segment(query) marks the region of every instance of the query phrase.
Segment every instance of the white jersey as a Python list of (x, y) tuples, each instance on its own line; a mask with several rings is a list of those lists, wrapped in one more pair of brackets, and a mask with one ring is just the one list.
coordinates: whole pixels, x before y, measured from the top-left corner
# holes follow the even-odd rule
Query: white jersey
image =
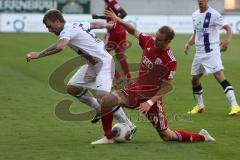
[(68, 45), (78, 54), (87, 60), (87, 64), (94, 65), (98, 63), (104, 64), (104, 62), (109, 64), (112, 60), (112, 56), (106, 51), (104, 47), (104, 43), (99, 39), (98, 40), (95, 34), (95, 33), (91, 31), (90, 27), (90, 23), (86, 22), (82, 23), (78, 22), (74, 22), (70, 23), (65, 23), (64, 28), (61, 32), (60, 35), (60, 39), (65, 39), (65, 38), (69, 40), (69, 44)]
[(196, 47), (196, 55), (202, 56), (206, 56), (213, 51), (215, 53), (220, 54), (220, 46), (219, 48), (220, 40), (220, 30), (223, 26), (227, 24), (224, 20), (221, 14), (217, 11), (210, 7), (203, 13), (200, 13), (200, 10), (195, 11), (192, 15), (193, 27), (196, 33), (195, 43)]

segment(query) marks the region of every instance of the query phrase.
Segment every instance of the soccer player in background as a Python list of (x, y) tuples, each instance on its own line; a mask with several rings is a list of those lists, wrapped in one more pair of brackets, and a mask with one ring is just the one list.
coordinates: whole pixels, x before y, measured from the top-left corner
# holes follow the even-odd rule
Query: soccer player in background
[[(104, 48), (104, 44), (101, 40), (96, 37), (95, 33), (90, 30), (95, 29), (107, 28), (112, 27), (112, 25), (103, 23), (90, 23), (86, 22), (82, 23), (76, 22), (67, 23), (64, 19), (61, 12), (57, 10), (53, 9), (48, 11), (44, 14), (43, 22), (48, 29), (48, 31), (60, 37), (58, 42), (40, 52), (31, 52), (27, 53), (26, 57), (27, 61), (29, 61), (58, 53), (64, 50), (68, 46), (74, 50), (78, 55), (85, 59), (87, 63), (79, 68), (77, 72), (71, 78), (67, 85), (67, 92), (71, 95), (75, 97), (81, 102), (88, 105), (96, 110), (97, 114), (100, 112), (100, 106), (98, 100), (102, 99), (111, 91), (113, 75), (114, 71), (114, 62), (112, 57)], [(120, 122), (125, 123), (131, 127), (129, 128), (135, 129), (135, 125), (131, 122), (125, 114), (120, 106), (114, 113), (116, 119)], [(88, 89), (96, 89), (96, 99), (92, 94)]]
[[(221, 51), (224, 52), (227, 50), (232, 36), (232, 31), (230, 27), (224, 20), (222, 16), (219, 12), (212, 8), (208, 4), (208, 0), (198, 0), (199, 10), (195, 11), (192, 15), (194, 34), (190, 38), (185, 45), (184, 52), (187, 54), (191, 46), (195, 44), (196, 48), (196, 53), (192, 65), (191, 73), (192, 75), (192, 86), (194, 97), (196, 101), (197, 105), (190, 111), (187, 113), (193, 114), (200, 113), (204, 111), (203, 96), (202, 98), (203, 91), (201, 83), (201, 79), (204, 74), (213, 74), (215, 78), (222, 87), (227, 98), (231, 104), (231, 110), (229, 113), (230, 116), (235, 115), (240, 113), (240, 108), (236, 100), (233, 88), (229, 81), (225, 79), (221, 57)], [(226, 31), (226, 36), (224, 40), (220, 43), (220, 30), (223, 29)]]
[[(126, 41), (126, 32), (124, 28), (120, 24), (116, 23), (114, 27), (112, 29), (108, 29), (107, 32), (107, 34), (105, 36), (105, 47), (106, 49), (109, 53), (114, 51), (116, 53), (116, 57), (120, 64), (122, 69), (125, 76), (124, 80), (125, 79), (128, 83), (130, 81), (131, 77), (128, 64), (126, 54), (125, 56), (127, 42)], [(122, 8), (116, 0), (105, 0), (105, 10), (109, 10), (111, 8), (117, 16), (118, 16), (123, 19), (127, 15), (126, 11)], [(115, 74), (115, 80), (114, 78), (113, 84), (114, 86), (117, 85), (123, 81), (122, 77), (121, 79), (121, 75), (116, 69)], [(100, 15), (94, 14), (92, 16), (93, 19), (106, 19), (107, 23), (108, 22), (112, 21), (104, 15)]]
[(101, 117), (104, 133), (104, 137), (90, 144), (103, 144), (114, 143), (112, 136), (112, 129), (111, 131), (113, 116), (112, 111), (112, 106), (121, 105), (126, 106), (132, 109), (135, 109), (142, 113), (144, 113), (164, 141), (194, 142), (207, 141), (215, 141), (215, 139), (209, 135), (207, 131), (203, 129), (198, 133), (193, 133), (180, 130), (173, 131), (169, 129), (164, 107), (162, 99), (162, 95), (167, 93), (172, 87), (171, 83), (175, 74), (177, 63), (177, 61), (169, 45), (175, 34), (172, 28), (168, 26), (164, 26), (159, 29), (154, 37), (142, 33), (135, 28), (130, 24), (126, 22), (117, 16), (115, 14), (112, 10), (110, 11), (106, 10), (105, 15), (123, 26), (127, 31), (138, 39), (143, 52), (137, 82), (131, 84), (122, 90), (109, 94), (102, 99), (101, 106)]

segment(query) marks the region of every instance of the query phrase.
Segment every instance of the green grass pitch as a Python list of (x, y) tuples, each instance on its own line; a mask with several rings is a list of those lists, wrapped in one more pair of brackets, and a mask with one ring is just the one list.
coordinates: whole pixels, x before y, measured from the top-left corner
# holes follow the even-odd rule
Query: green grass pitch
[[(204, 97), (206, 108), (206, 112), (199, 115), (189, 116), (185, 113), (194, 106), (193, 98), (191, 88), (191, 81), (190, 70), (194, 49), (192, 49), (190, 55), (186, 56), (183, 52), (183, 46), (190, 35), (177, 35), (171, 46), (178, 60), (178, 67), (176, 76), (174, 82), (175, 89), (164, 100), (166, 107), (167, 114), (170, 120), (169, 125), (172, 130), (181, 129), (198, 132), (201, 128), (205, 128), (215, 137), (217, 141), (213, 143), (180, 143), (174, 142), (166, 143), (161, 140), (157, 133), (149, 123), (135, 112), (127, 109), (125, 109), (129, 115), (138, 127), (138, 131), (131, 143), (107, 145), (93, 146), (88, 143), (101, 137), (102, 133), (100, 123), (93, 125), (89, 121), (79, 122), (68, 122), (58, 119), (54, 113), (55, 105), (63, 99), (74, 99), (68, 95), (58, 93), (51, 89), (48, 84), (48, 77), (57, 67), (76, 55), (69, 49), (59, 54), (28, 63), (25, 60), (25, 54), (30, 51), (38, 51), (48, 46), (56, 41), (57, 37), (47, 34), (0, 33), (0, 145), (0, 160), (25, 160), (29, 159), (34, 160), (77, 160), (81, 159), (88, 160), (92, 159), (102, 160), (133, 159), (142, 160), (146, 159), (157, 160), (163, 159), (172, 160), (182, 159), (187, 160), (204, 160), (209, 159), (214, 160), (235, 159), (239, 159), (240, 135), (240, 116), (236, 117), (230, 117), (226, 114), (230, 111), (230, 106), (226, 98), (220, 85), (218, 85), (212, 75), (203, 78), (202, 85), (204, 89)], [(235, 90), (236, 96), (240, 101), (240, 86), (239, 79), (240, 75), (239, 54), (240, 45), (239, 34), (233, 37), (228, 53), (222, 54), (226, 77), (232, 84)], [(129, 36), (129, 40), (133, 42), (133, 46), (127, 50), (127, 54), (129, 62), (139, 62), (141, 55), (140, 48), (137, 41), (133, 37)], [(88, 107), (74, 100), (71, 111), (75, 113), (89, 111)]]

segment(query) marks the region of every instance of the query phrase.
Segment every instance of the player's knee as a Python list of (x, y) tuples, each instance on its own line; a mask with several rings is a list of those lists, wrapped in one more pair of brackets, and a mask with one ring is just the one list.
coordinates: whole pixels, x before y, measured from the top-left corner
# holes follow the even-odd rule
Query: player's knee
[(220, 83), (225, 80), (225, 77), (223, 71), (219, 71), (215, 73), (214, 74), (214, 75), (217, 81)]
[(159, 135), (163, 141), (168, 142), (166, 141), (171, 141), (172, 139), (171, 134), (170, 136), (169, 132), (163, 131), (164, 132), (159, 132)]
[(171, 140), (171, 136), (163, 134), (162, 135), (160, 134), (161, 139), (166, 142), (170, 141)]
[(118, 100), (117, 96), (116, 96), (113, 94), (110, 93), (105, 95), (101, 98), (101, 105), (105, 107), (112, 107), (116, 105), (118, 105)]
[(75, 86), (71, 85), (67, 85), (66, 90), (68, 94), (76, 96), (77, 95), (83, 91), (83, 88), (79, 88)]

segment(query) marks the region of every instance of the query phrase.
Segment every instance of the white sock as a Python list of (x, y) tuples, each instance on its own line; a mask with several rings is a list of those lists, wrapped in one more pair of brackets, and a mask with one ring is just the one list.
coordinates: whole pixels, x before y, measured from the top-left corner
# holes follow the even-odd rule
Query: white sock
[(199, 85), (192, 88), (193, 90), (193, 94), (196, 102), (199, 108), (204, 108), (203, 97), (202, 98), (203, 90), (201, 84), (199, 84)]
[(231, 104), (231, 106), (238, 106), (238, 104), (236, 100), (233, 88), (231, 84), (226, 80), (225, 80), (220, 83), (223, 89), (225, 94), (226, 94), (226, 96)]
[[(87, 91), (85, 94), (80, 97), (77, 97), (79, 101), (95, 109), (96, 109), (96, 111), (100, 112), (100, 105), (97, 100), (92, 94), (90, 91)], [(121, 106), (117, 111), (114, 112), (114, 118), (121, 123), (126, 123), (130, 128), (135, 126), (133, 124), (131, 121), (130, 121), (124, 112)]]
[(226, 94), (226, 96), (231, 104), (231, 106), (238, 106), (238, 103), (237, 103), (235, 95), (233, 90), (228, 90)]
[(96, 111), (100, 112), (100, 105), (97, 100), (92, 94), (90, 91), (87, 91), (85, 94), (79, 97), (77, 95), (76, 97), (79, 101), (91, 107), (92, 109), (93, 107)]
[[(114, 112), (114, 118), (120, 122), (122, 123), (126, 123), (130, 128), (132, 128), (136, 126), (130, 121), (125, 113), (122, 108), (121, 106), (117, 111)], [(118, 107), (117, 105), (116, 107)]]
[(194, 94), (195, 99), (199, 108), (204, 108), (203, 98), (202, 94)]

